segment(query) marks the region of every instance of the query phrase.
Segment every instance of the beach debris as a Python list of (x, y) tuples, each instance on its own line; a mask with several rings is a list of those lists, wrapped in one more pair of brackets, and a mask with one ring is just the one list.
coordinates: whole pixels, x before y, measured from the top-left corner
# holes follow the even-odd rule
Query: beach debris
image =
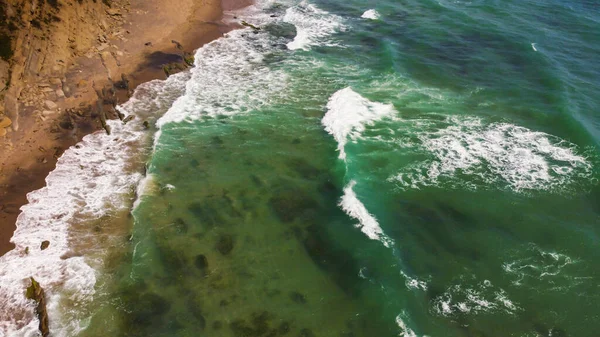
[(43, 240), (40, 246), (40, 249), (43, 250), (47, 249), (49, 247), (50, 243), (48, 240), (44, 240), (44, 242)]
[(226, 255), (230, 254), (234, 247), (234, 243), (233, 236), (229, 234), (221, 234), (216, 244), (216, 248), (222, 255)]
[(148, 46), (152, 46), (152, 42), (147, 42), (143, 45)]
[(121, 81), (118, 81), (114, 83), (114, 86), (118, 89), (125, 90), (129, 90), (130, 88), (130, 81), (127, 75), (123, 73), (121, 75)]
[(177, 49), (182, 50), (183, 50), (183, 46), (178, 41), (174, 40), (170, 41), (175, 44)]
[(35, 301), (37, 304), (36, 311), (39, 321), (39, 330), (43, 337), (47, 337), (49, 334), (49, 328), (48, 319), (45, 296), (43, 288), (39, 284), (32, 276), (31, 279), (31, 286), (28, 287), (26, 291), (26, 298)]
[(173, 74), (183, 71), (183, 70), (187, 69), (186, 65), (183, 64), (178, 62), (172, 62), (174, 63), (170, 63), (163, 66), (163, 70), (166, 76), (168, 77)]
[(135, 115), (129, 115), (122, 120), (123, 124), (127, 124), (127, 123), (135, 118)]
[(194, 64), (195, 59), (193, 54), (186, 52), (184, 52), (184, 57), (183, 55), (184, 61), (187, 65), (191, 67), (195, 65)]
[(262, 29), (249, 23), (243, 20), (242, 19), (241, 24), (244, 26), (249, 27), (256, 31), (260, 31), (258, 30)]

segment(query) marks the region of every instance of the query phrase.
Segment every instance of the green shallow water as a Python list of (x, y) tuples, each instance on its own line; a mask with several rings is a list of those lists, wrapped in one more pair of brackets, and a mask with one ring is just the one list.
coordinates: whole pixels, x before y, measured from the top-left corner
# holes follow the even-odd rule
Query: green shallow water
[[(600, 231), (598, 172), (598, 88), (600, 70), (593, 60), (600, 46), (598, 6), (590, 2), (380, 1), (368, 5), (358, 2), (318, 1), (312, 5), (291, 3), (265, 5), (267, 13), (296, 24), (298, 32), (314, 38), (304, 49), (289, 50), (282, 45), (292, 40), (271, 40), (236, 60), (224, 59), (222, 66), (236, 68), (234, 81), (212, 93), (208, 87), (185, 93), (195, 103), (171, 109), (185, 117), (164, 123), (147, 167), (149, 179), (140, 202), (133, 212), (131, 239), (113, 249), (100, 283), (95, 312), (82, 336), (399, 336), (594, 336), (600, 327), (598, 247)], [(349, 188), (369, 216), (381, 230), (380, 241), (369, 238), (357, 218), (346, 213), (339, 204)], [(342, 161), (335, 137), (326, 132), (321, 119), (335, 109), (350, 129)], [(381, 102), (392, 111), (358, 124), (350, 124), (360, 107), (377, 112)], [(374, 7), (381, 15), (379, 20), (360, 19), (361, 13)], [(257, 46), (267, 31), (243, 36)], [(265, 56), (246, 64), (239, 61), (254, 52)], [(345, 105), (337, 106), (329, 101), (339, 92)], [(199, 76), (209, 82), (220, 78), (206, 71)]]

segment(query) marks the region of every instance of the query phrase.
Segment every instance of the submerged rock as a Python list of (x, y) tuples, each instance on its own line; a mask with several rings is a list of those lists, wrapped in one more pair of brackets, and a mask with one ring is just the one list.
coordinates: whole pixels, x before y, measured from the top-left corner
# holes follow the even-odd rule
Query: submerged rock
[(216, 248), (222, 255), (226, 255), (230, 254), (234, 247), (234, 243), (233, 236), (229, 234), (223, 234), (221, 235), (220, 235), (216, 244)]
[(290, 330), (290, 325), (289, 323), (284, 321), (284, 322), (281, 323), (277, 330), (280, 335), (284, 335), (288, 333)]
[(145, 293), (143, 294), (129, 294), (134, 296), (129, 301), (130, 306), (128, 309), (127, 319), (128, 323), (134, 330), (141, 331), (147, 330), (149, 325), (158, 321), (162, 320), (163, 316), (170, 310), (170, 303), (159, 295), (152, 293)]
[(294, 302), (299, 304), (303, 304), (307, 303), (306, 297), (302, 294), (296, 291), (294, 291), (290, 293), (290, 297)]
[(31, 276), (31, 286), (28, 287), (26, 293), (26, 297), (31, 300), (33, 300), (37, 303), (36, 312), (37, 316), (39, 320), (39, 329), (43, 337), (47, 337), (49, 335), (49, 331), (48, 318), (44, 290), (35, 279)]
[(300, 331), (300, 337), (313, 337), (316, 335), (309, 329), (305, 328)]
[(287, 39), (294, 39), (297, 34), (297, 30), (295, 25), (289, 23), (282, 22), (278, 23), (275, 23), (264, 26), (264, 30), (274, 36)]
[(251, 324), (243, 320), (236, 320), (231, 323), (230, 327), (236, 337), (240, 337), (269, 336), (274, 334), (266, 334), (268, 333), (277, 331), (270, 331), (270, 316), (268, 312), (265, 311), (260, 314), (256, 313), (252, 314)]
[(307, 194), (304, 190), (297, 188), (291, 188), (287, 189), (281, 189), (275, 192), (275, 194), (269, 201), (271, 207), (279, 219), (284, 222), (290, 222), (302, 215), (306, 212), (312, 210), (317, 210), (319, 206), (318, 202)]
[(205, 255), (201, 254), (196, 256), (194, 264), (203, 274), (206, 274), (209, 266), (208, 261)]

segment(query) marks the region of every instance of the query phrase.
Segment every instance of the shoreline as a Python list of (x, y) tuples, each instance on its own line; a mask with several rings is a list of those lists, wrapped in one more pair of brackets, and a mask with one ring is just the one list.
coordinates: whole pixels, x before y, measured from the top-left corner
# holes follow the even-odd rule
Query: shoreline
[[(62, 83), (62, 88), (73, 88), (72, 96), (55, 99), (56, 113), (41, 113), (25, 103), (26, 99), (19, 100), (20, 110), (18, 129), (8, 133), (4, 138), (0, 138), (0, 219), (0, 257), (14, 248), (11, 239), (16, 228), (16, 222), (21, 206), (28, 204), (27, 194), (46, 185), (46, 177), (56, 166), (56, 162), (65, 150), (79, 142), (84, 136), (96, 132), (103, 132), (100, 112), (94, 109), (106, 89), (115, 88), (111, 103), (104, 104), (107, 118), (114, 119), (120, 118), (114, 109), (114, 105), (124, 103), (138, 85), (156, 79), (166, 79), (164, 65), (173, 63), (184, 64), (184, 52), (191, 53), (205, 44), (218, 38), (233, 29), (234, 25), (224, 23), (225, 11), (246, 7), (252, 3), (247, 1), (218, 0), (197, 4), (192, 0), (187, 0), (174, 8), (162, 5), (159, 0), (132, 2), (126, 13), (122, 13), (121, 31), (126, 31), (127, 38), (115, 38), (99, 45), (103, 50), (98, 50), (98, 54), (90, 58), (86, 56), (79, 57), (65, 72)], [(43, 89), (48, 88), (38, 83), (31, 83)], [(118, 87), (119, 82), (123, 83), (126, 78), (125, 86)]]

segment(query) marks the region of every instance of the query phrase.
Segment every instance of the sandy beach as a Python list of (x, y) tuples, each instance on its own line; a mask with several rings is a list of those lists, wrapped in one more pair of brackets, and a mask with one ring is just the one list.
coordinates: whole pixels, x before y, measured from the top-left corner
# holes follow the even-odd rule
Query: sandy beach
[[(151, 80), (166, 78), (164, 65), (175, 64), (177, 69), (185, 69), (184, 55), (192, 55), (195, 49), (221, 36), (234, 27), (223, 23), (223, 12), (250, 5), (248, 1), (186, 0), (178, 2), (176, 6), (156, 0), (136, 0), (119, 7), (115, 5), (106, 10), (107, 21), (99, 23), (107, 26), (112, 34), (98, 39), (87, 52), (68, 61), (58, 60), (67, 65), (48, 74), (34, 76), (23, 74), (22, 87), (17, 97), (18, 111), (17, 116), (11, 116), (9, 109), (4, 109), (4, 114), (12, 119), (11, 127), (6, 128), (7, 134), (0, 139), (0, 256), (15, 247), (10, 241), (21, 206), (27, 203), (27, 193), (45, 186), (45, 177), (54, 169), (57, 160), (64, 151), (91, 132), (104, 132), (97, 103), (107, 91), (111, 94), (110, 102), (103, 100), (106, 118), (119, 118), (112, 106), (125, 102), (138, 84)], [(54, 32), (60, 38), (61, 28), (57, 27)], [(85, 37), (86, 32), (81, 30), (79, 38)]]

